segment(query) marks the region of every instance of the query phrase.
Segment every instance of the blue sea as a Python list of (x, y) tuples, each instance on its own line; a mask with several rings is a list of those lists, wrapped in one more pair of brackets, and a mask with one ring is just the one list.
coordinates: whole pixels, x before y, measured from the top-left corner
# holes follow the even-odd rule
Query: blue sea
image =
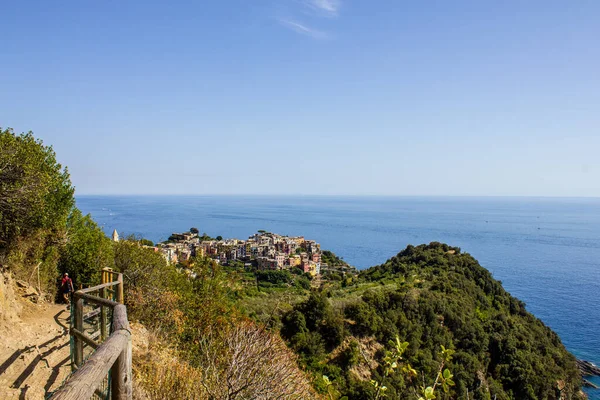
[[(121, 234), (136, 234), (155, 241), (165, 240), (172, 232), (188, 231), (192, 226), (212, 236), (243, 239), (261, 229), (282, 234), (301, 235), (317, 241), (359, 269), (382, 263), (408, 245), (441, 241), (457, 247), (471, 254), (499, 280), (509, 292), (527, 304), (527, 309), (558, 333), (569, 350), (578, 357), (600, 365), (600, 198), (485, 198), (463, 197), (343, 197), (287, 196), (270, 197), (256, 196), (77, 196), (77, 204), (84, 213), (90, 213), (108, 235), (115, 229)], [(600, 390), (588, 392), (591, 399), (600, 399)]]

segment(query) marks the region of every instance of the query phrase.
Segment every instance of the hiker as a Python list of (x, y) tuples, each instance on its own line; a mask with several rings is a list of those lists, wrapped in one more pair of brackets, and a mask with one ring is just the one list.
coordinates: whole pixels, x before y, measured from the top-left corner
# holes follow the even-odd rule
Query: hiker
[(65, 273), (62, 280), (61, 285), (61, 290), (63, 294), (63, 298), (66, 304), (70, 304), (70, 295), (74, 290), (72, 281), (68, 274), (69, 273)]

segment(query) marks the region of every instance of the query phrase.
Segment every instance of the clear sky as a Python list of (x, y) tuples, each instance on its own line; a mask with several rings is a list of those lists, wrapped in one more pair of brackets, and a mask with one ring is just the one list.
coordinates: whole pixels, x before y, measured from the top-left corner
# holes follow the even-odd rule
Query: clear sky
[(0, 1), (2, 28), (0, 36), (0, 126), (33, 132), (56, 149), (61, 162), (69, 167), (79, 194), (304, 194), (600, 196), (600, 0), (546, 1), (267, 0), (161, 1), (145, 0), (51, 1)]

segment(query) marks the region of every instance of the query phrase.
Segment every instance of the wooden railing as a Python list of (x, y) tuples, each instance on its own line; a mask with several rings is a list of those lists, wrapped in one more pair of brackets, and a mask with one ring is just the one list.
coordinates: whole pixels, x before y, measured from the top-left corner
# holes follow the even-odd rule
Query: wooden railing
[[(107, 391), (112, 400), (130, 400), (132, 396), (132, 356), (131, 337), (126, 308), (123, 304), (123, 275), (104, 268), (102, 272), (102, 284), (94, 287), (79, 290), (74, 293), (74, 305), (75, 309), (73, 321), (70, 333), (73, 339), (73, 363), (76, 370), (67, 380), (63, 386), (50, 398), (53, 400), (70, 400), (89, 399), (95, 394), (110, 372), (110, 387)], [(84, 330), (84, 322), (91, 316), (97, 316), (100, 315), (100, 330), (97, 335), (86, 334)], [(107, 338), (107, 314), (112, 309), (112, 326), (110, 334)], [(85, 344), (93, 349), (93, 353), (84, 362), (84, 348)], [(84, 314), (84, 302), (100, 307)], [(98, 296), (90, 294), (97, 291)], [(115, 301), (107, 297), (116, 298)], [(105, 397), (104, 393), (99, 397)]]

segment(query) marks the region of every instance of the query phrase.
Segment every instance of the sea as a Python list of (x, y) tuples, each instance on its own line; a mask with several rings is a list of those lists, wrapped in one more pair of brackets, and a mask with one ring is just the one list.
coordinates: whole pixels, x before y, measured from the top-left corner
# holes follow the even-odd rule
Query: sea
[[(331, 250), (350, 264), (360, 269), (381, 264), (407, 246), (436, 241), (459, 247), (472, 255), (499, 280), (510, 293), (525, 302), (527, 309), (558, 333), (566, 347), (577, 357), (600, 365), (600, 198), (462, 197), (356, 197), (308, 196), (77, 196), (77, 205), (85, 213), (90, 213), (109, 236), (115, 228), (121, 235), (134, 234), (156, 242), (165, 240), (174, 232), (188, 231), (192, 226), (211, 236), (245, 239), (260, 229), (287, 235), (301, 235), (320, 242), (322, 249)], [(589, 399), (600, 400), (600, 390), (588, 390)], [(600, 379), (590, 379), (600, 385)]]

